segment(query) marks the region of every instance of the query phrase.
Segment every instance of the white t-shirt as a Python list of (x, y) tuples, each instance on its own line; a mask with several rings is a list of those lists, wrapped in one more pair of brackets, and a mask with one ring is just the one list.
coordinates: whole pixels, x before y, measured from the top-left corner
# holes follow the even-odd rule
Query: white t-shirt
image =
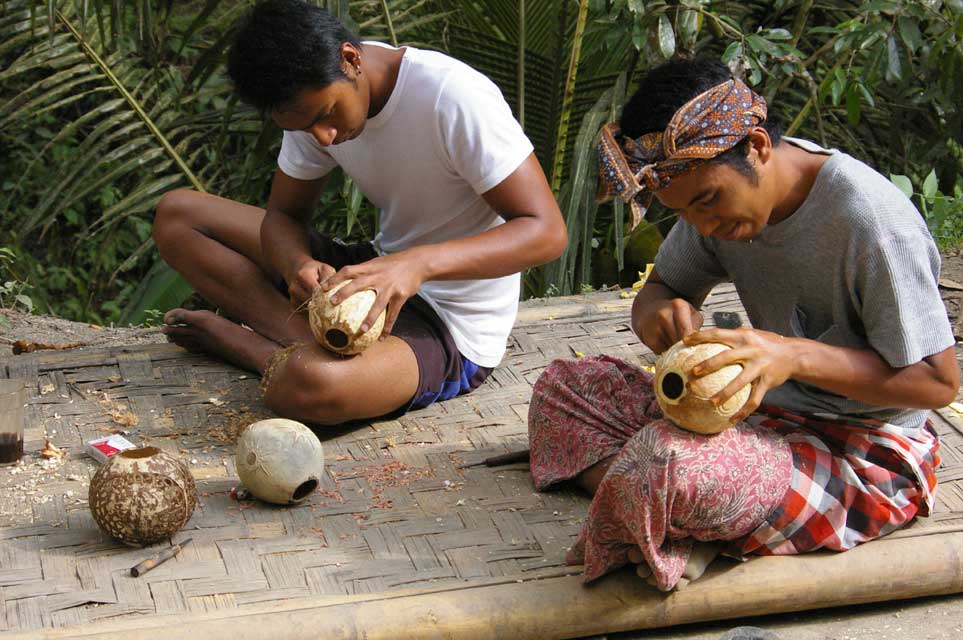
[[(466, 64), (440, 53), (405, 47), (396, 85), (383, 109), (366, 123), (363, 133), (353, 140), (324, 148), (307, 132), (285, 130), (277, 165), (286, 175), (303, 180), (319, 179), (338, 165), (352, 178), (370, 201), (380, 209), (380, 230), (373, 242), (379, 254), (391, 254), (416, 246), (473, 236), (505, 222), (480, 195), (504, 181), (534, 150), (495, 83)], [(517, 311), (520, 288), (520, 274), (491, 279), (434, 281), (424, 283), (419, 292), (446, 324), (461, 354), (481, 366), (495, 367), (502, 358)], [(391, 47), (375, 42), (364, 42), (364, 46)]]

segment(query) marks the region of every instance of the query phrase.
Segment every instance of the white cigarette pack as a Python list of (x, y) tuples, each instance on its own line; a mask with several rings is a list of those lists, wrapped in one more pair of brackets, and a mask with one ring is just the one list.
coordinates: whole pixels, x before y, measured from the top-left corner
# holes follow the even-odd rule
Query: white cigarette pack
[(136, 446), (121, 435), (112, 435), (106, 437), (94, 439), (86, 442), (85, 451), (93, 458), (101, 463), (105, 463), (113, 456), (125, 450), (136, 448)]

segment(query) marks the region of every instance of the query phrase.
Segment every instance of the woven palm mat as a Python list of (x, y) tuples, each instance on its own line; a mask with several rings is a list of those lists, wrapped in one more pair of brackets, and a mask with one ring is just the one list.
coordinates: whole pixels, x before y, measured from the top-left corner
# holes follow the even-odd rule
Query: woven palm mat
[[(0, 360), (0, 377), (28, 378), (29, 399), (24, 460), (19, 466), (0, 469), (0, 630), (23, 630), (79, 624), (113, 617), (242, 608), (258, 603), (317, 595), (347, 595), (426, 586), (477, 585), (504, 579), (530, 580), (576, 572), (563, 561), (586, 513), (588, 499), (574, 491), (534, 492), (527, 464), (459, 469), (458, 465), (527, 446), (527, 409), (533, 383), (552, 359), (606, 353), (648, 365), (655, 357), (641, 346), (627, 325), (631, 301), (614, 292), (523, 304), (505, 361), (478, 392), (394, 419), (321, 432), (327, 466), (322, 487), (305, 503), (291, 508), (231, 499), (231, 489), (238, 484), (233, 456), (238, 429), (270, 414), (261, 403), (257, 377), (219, 362), (166, 345), (28, 354)], [(172, 541), (194, 540), (179, 556), (138, 579), (128, 569), (168, 544), (142, 549), (127, 548), (102, 535), (91, 518), (86, 499), (89, 480), (98, 465), (81, 451), (83, 441), (114, 433), (124, 433), (133, 443), (161, 447), (186, 461), (197, 482), (200, 503), (191, 520)], [(963, 423), (954, 415), (934, 416), (944, 442), (940, 512), (920, 526), (963, 523)], [(707, 300), (708, 309), (743, 312), (731, 286), (722, 286)], [(64, 459), (42, 459), (38, 453), (47, 441), (67, 452)]]

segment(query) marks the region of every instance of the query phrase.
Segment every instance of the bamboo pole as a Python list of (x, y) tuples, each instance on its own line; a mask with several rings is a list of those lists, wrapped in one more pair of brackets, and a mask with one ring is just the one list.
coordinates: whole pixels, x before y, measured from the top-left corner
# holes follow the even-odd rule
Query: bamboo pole
[(573, 576), (413, 592), (313, 598), (267, 606), (211, 612), (197, 615), (160, 616), (103, 622), (77, 627), (9, 635), (7, 639), (150, 640), (199, 636), (205, 640), (316, 639), (364, 638), (368, 640), (454, 638), (470, 640), (511, 637), (515, 640), (565, 638), (803, 610), (963, 592), (963, 532), (945, 533), (922, 529), (919, 536), (904, 532), (900, 538), (878, 540), (841, 554), (817, 553), (793, 556), (755, 558), (743, 564), (718, 564), (705, 576), (678, 593), (661, 594), (626, 570), (586, 588)]
[(398, 48), (398, 40), (394, 29), (392, 17), (386, 0), (382, 0), (381, 4), (383, 15), (385, 19), (390, 40), (392, 46)]

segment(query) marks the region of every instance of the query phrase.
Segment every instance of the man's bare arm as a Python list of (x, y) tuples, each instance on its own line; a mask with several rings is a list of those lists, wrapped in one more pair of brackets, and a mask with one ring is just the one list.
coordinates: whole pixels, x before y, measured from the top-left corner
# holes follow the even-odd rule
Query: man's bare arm
[(308, 228), (311, 216), (327, 183), (328, 176), (310, 181), (299, 180), (288, 176), (278, 169), (275, 173), (265, 215), (260, 230), (262, 254), (288, 284), (293, 299), (297, 304), (304, 300), (318, 284), (333, 273), (332, 268), (325, 269), (311, 257)]
[(567, 234), (563, 218), (539, 164), (533, 153), (509, 177), (483, 195), (487, 203), (506, 220), (504, 224), (474, 236), (416, 248), (424, 262), (425, 280), (456, 280), (494, 278), (512, 274), (557, 259), (567, 244)]

